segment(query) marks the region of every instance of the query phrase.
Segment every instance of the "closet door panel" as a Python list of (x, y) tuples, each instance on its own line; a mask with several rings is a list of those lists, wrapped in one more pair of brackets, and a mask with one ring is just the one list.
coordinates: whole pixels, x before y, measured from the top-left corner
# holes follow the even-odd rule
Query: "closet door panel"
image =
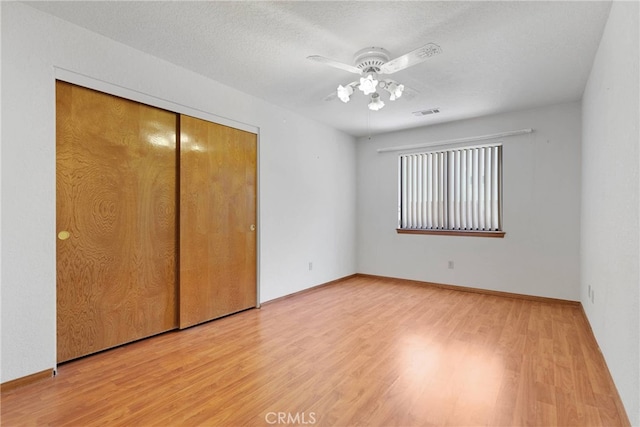
[(182, 328), (256, 306), (256, 172), (257, 138), (255, 134), (187, 116), (180, 116), (180, 127), (180, 324)]
[(57, 150), (56, 154), (57, 254), (57, 335), (58, 363), (165, 331), (177, 327), (176, 237), (176, 114), (66, 83), (57, 81)]

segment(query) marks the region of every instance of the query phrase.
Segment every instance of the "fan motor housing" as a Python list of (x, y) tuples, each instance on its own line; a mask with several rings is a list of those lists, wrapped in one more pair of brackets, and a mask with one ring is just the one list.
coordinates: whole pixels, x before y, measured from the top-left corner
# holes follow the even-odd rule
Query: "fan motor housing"
[(389, 53), (386, 49), (377, 47), (367, 47), (355, 53), (354, 58), (355, 66), (363, 71), (364, 73), (369, 72), (379, 72), (382, 65), (389, 61)]

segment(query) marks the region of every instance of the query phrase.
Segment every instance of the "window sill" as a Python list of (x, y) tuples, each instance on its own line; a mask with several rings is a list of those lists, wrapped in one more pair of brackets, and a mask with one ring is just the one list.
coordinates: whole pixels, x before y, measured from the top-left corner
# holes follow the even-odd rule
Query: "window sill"
[(504, 238), (506, 232), (502, 231), (482, 231), (460, 230), (438, 230), (416, 229), (396, 229), (398, 234), (425, 234), (436, 235), (459, 236), (477, 237), (498, 238)]

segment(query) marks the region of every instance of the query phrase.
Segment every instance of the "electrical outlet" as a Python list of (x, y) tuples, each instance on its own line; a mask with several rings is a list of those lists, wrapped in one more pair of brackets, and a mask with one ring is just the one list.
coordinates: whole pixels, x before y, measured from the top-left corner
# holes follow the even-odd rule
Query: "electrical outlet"
[(310, 262), (309, 261), (308, 266), (309, 271), (311, 271), (313, 268), (313, 264), (314, 263)]
[(591, 295), (591, 299), (592, 303), (595, 303), (595, 290), (592, 290)]
[(454, 269), (454, 262), (452, 261), (448, 261), (448, 269)]

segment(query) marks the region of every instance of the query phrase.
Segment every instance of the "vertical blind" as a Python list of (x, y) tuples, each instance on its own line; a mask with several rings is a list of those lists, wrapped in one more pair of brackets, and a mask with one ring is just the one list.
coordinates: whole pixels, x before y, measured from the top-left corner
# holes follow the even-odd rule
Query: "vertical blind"
[(434, 152), (399, 155), (399, 229), (433, 229), (486, 231), (501, 230), (501, 145), (454, 149)]

